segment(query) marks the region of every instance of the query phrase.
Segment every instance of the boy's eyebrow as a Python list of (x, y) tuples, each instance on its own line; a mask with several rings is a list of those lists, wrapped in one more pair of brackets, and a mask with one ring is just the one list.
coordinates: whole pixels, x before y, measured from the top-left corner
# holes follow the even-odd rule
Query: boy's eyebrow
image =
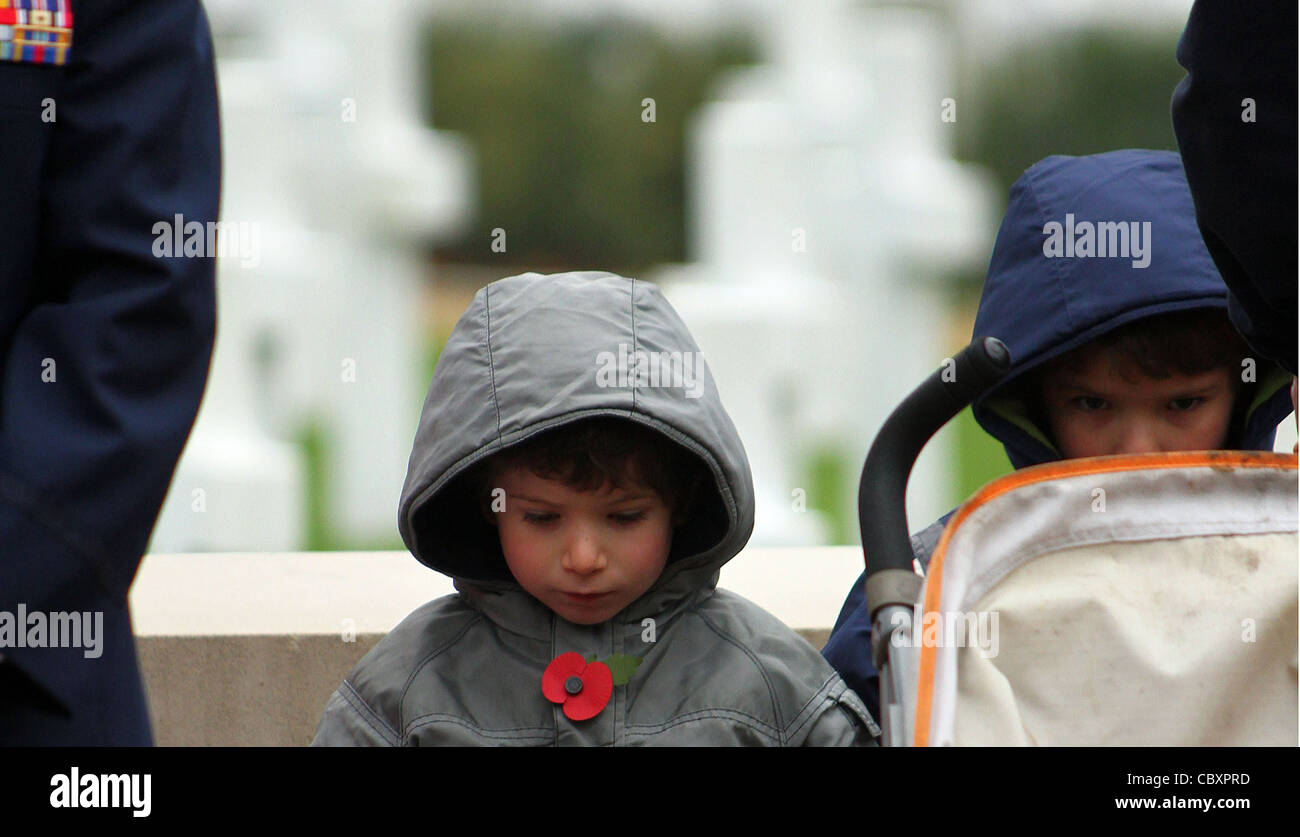
[(642, 493), (637, 494), (636, 493), (623, 496), (619, 496), (614, 498), (609, 502), (614, 503), (634, 502), (648, 499), (652, 496), (650, 494)]
[[(1107, 393), (1106, 387), (1095, 385), (1075, 379), (1066, 379), (1068, 380), (1050, 382), (1050, 386), (1058, 391), (1067, 392), (1075, 391), (1080, 392), (1086, 392)], [(1217, 390), (1223, 386), (1223, 381), (1216, 380), (1199, 386), (1193, 385), (1178, 389), (1179, 397), (1187, 397), (1206, 394)]]
[(1197, 387), (1191, 387), (1178, 390), (1182, 395), (1187, 396), (1207, 394), (1220, 388), (1225, 384), (1221, 381), (1216, 381)]
[(558, 505), (555, 501), (515, 493), (511, 493), (507, 495), (514, 499), (549, 505)]
[[(533, 497), (528, 495), (518, 494), (511, 494), (507, 495), (514, 499), (548, 505), (559, 505), (558, 501)], [(651, 495), (644, 493), (616, 497), (610, 500), (611, 503), (619, 503), (639, 501), (649, 498)]]
[(1050, 388), (1060, 390), (1101, 391), (1105, 387), (1095, 385), (1090, 382), (1084, 381), (1076, 377), (1068, 377), (1064, 378), (1050, 379), (1043, 384), (1044, 389)]

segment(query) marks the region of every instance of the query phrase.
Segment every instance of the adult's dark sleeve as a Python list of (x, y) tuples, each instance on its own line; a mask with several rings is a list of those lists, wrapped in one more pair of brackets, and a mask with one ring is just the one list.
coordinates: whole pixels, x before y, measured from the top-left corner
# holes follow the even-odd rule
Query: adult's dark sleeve
[(831, 633), (822, 651), (823, 656), (865, 703), (874, 719), (880, 719), (879, 673), (873, 665), (871, 643), (871, 628), (866, 611), (865, 592), (865, 573), (863, 573), (850, 589)]
[(1177, 60), (1187, 71), (1172, 97), (1172, 119), (1203, 237), (1230, 291), (1229, 314), (1254, 351), (1281, 364), (1294, 375), (1297, 371), (1297, 139), (1297, 5), (1295, 0), (1196, 0), (1176, 51)]
[(220, 151), (215, 73), (209, 27), (199, 0), (85, 0), (75, 3), (72, 47), (63, 66), (0, 62), (0, 486), (0, 614), (81, 612), (89, 632), (97, 612), (103, 615), (97, 650), (82, 636), (82, 647), (24, 647), (11, 636), (0, 652), (0, 744), (147, 744), (151, 739), (126, 597), (203, 394), (215, 333), (214, 260), (154, 256), (155, 223), (216, 221), (218, 211)]

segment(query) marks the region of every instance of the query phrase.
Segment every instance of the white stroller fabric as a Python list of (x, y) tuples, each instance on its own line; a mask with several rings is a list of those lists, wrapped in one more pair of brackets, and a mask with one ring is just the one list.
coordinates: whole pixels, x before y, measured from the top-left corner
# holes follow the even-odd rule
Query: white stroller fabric
[(1021, 470), (987, 486), (955, 514), (932, 559), (913, 638), (920, 651), (916, 703), (907, 714), (917, 745), (1293, 745), (1297, 743), (1297, 475), (1295, 457), (1237, 452), (1199, 452), (1073, 460)]

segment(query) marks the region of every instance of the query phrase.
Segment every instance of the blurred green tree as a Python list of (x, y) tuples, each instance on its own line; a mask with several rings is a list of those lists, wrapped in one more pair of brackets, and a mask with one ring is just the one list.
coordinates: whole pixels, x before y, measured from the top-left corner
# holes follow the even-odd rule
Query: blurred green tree
[(955, 125), (957, 157), (989, 167), (1003, 188), (1002, 199), (1026, 168), (1052, 154), (1085, 155), (1125, 148), (1177, 150), (1170, 114), (1170, 99), (1174, 88), (1185, 73), (1173, 57), (1178, 31), (1163, 34), (1102, 29), (1062, 35), (1017, 47), (992, 64), (962, 76), (968, 79), (963, 95), (966, 105)]
[[(693, 110), (708, 97), (714, 77), (725, 67), (754, 61), (754, 47), (740, 35), (672, 41), (656, 30), (621, 21), (606, 21), (575, 29), (524, 29), (469, 22), (437, 23), (426, 33), (428, 112), (435, 127), (459, 132), (471, 141), (476, 151), (479, 204), (477, 218), (465, 239), (438, 252), (445, 260), (476, 263), (502, 261), (544, 271), (588, 267), (635, 270), (685, 258), (684, 176), (684, 132)], [(506, 230), (507, 256), (496, 259), (490, 248), (492, 229)], [(653, 121), (644, 121), (646, 98), (654, 99)]]

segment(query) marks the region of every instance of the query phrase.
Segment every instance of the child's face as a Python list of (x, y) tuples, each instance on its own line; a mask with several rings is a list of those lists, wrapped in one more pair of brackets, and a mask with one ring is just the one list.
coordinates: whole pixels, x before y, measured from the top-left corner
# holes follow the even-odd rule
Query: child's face
[(611, 618), (653, 586), (665, 566), (672, 539), (672, 511), (652, 489), (633, 485), (618, 490), (607, 485), (596, 491), (576, 491), (560, 481), (542, 478), (518, 465), (503, 472), (493, 482), (505, 491), (505, 511), (495, 513), (502, 549), (511, 572), (523, 588), (564, 619), (577, 624), (595, 624)]
[(1040, 389), (1051, 431), (1064, 458), (1119, 454), (1218, 449), (1225, 444), (1233, 411), (1235, 391), (1231, 370), (1225, 367), (1194, 375), (1175, 374), (1166, 378), (1152, 378), (1135, 369), (1118, 367), (1104, 351), (1083, 350), (1069, 365), (1059, 364), (1044, 373)]

